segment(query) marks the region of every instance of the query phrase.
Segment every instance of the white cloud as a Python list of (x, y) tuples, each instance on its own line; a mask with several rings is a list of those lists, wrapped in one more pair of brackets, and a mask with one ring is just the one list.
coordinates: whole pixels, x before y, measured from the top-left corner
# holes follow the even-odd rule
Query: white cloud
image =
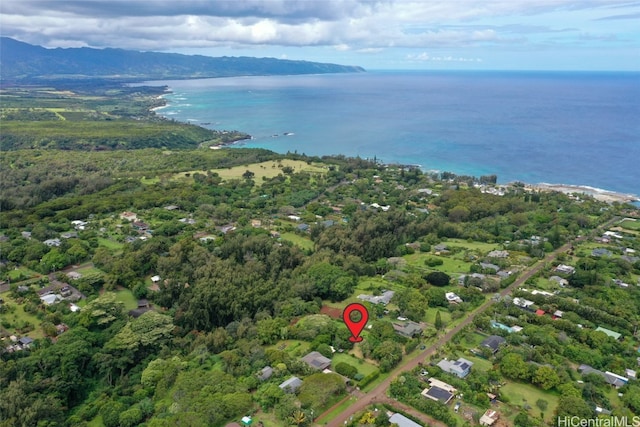
[(408, 54), (406, 57), (407, 60), (411, 62), (482, 62), (482, 58), (474, 58), (454, 56), (450, 55), (440, 56), (430, 56), (427, 52), (423, 52), (418, 54)]
[(77, 0), (22, 0), (1, 2), (2, 22), (1, 35), (49, 47), (93, 46), (180, 52), (197, 49), (254, 49), (270, 47), (279, 52), (290, 47), (329, 47), (322, 52), (366, 53), (370, 56), (387, 54), (396, 49), (427, 50), (443, 61), (449, 57), (441, 52), (466, 52), (453, 58), (470, 56), (469, 49), (476, 50), (479, 57), (488, 49), (531, 51), (539, 48), (552, 46), (563, 56), (562, 49), (571, 49), (580, 44), (596, 43), (600, 46), (626, 47), (634, 42), (637, 50), (640, 37), (632, 19), (611, 19), (615, 17), (636, 16), (640, 11), (640, 3), (626, 0), (378, 0)]

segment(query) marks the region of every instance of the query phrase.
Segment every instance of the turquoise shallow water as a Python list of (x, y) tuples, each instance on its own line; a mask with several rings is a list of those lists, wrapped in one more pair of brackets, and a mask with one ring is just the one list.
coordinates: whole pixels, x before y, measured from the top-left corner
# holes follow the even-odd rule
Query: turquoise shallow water
[(244, 146), (267, 148), (279, 152), (295, 151), (312, 155), (343, 154), (351, 156), (376, 157), (382, 161), (421, 165), (426, 170), (436, 170), (475, 175), (497, 174), (500, 182), (517, 180), (533, 183), (543, 182), (582, 185), (640, 195), (640, 73), (464, 72), (369, 72), (360, 74), (252, 77), (156, 82), (168, 85), (173, 92), (166, 97), (169, 104), (157, 113), (181, 121), (189, 121), (214, 129), (235, 129), (249, 133), (255, 138)]

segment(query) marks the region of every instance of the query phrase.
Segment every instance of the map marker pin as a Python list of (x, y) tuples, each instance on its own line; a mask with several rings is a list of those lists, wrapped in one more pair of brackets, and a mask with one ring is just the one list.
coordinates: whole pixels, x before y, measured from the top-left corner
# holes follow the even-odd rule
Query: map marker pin
[[(367, 308), (363, 305), (359, 303), (352, 303), (345, 308), (343, 312), (343, 320), (352, 335), (349, 340), (354, 343), (363, 341), (363, 339), (360, 335), (366, 324), (368, 320), (368, 312)], [(360, 318), (357, 322), (351, 319), (351, 313), (356, 312), (360, 313)]]

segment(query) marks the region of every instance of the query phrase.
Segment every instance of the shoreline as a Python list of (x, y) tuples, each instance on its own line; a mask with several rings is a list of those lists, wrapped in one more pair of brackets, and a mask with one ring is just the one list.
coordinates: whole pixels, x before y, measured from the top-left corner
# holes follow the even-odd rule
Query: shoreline
[(525, 183), (525, 189), (533, 191), (555, 191), (567, 194), (573, 194), (575, 193), (588, 195), (598, 200), (610, 203), (618, 202), (621, 203), (630, 203), (639, 202), (640, 198), (636, 195), (607, 190), (584, 185), (559, 184), (545, 183), (531, 184)]
[[(611, 203), (617, 202), (622, 203), (636, 203), (640, 202), (640, 197), (634, 194), (630, 194), (597, 188), (586, 185), (560, 184), (547, 183), (543, 182), (538, 184), (528, 183), (524, 183), (525, 190), (534, 191), (557, 191), (567, 194), (571, 194), (575, 193), (588, 195), (600, 201)], [(170, 106), (170, 104), (164, 96), (173, 92), (171, 88), (167, 86), (165, 94), (158, 96), (156, 99), (165, 101), (163, 105), (150, 108), (150, 111), (154, 114), (161, 110)], [(253, 140), (252, 136), (245, 139), (217, 145), (214, 148), (219, 149), (225, 147), (233, 147), (238, 145), (237, 143), (248, 140)], [(421, 165), (410, 165), (413, 166), (423, 169)], [(164, 119), (168, 119), (168, 117), (161, 115)], [(188, 122), (190, 124), (200, 126), (194, 123)], [(497, 186), (502, 185), (498, 182)], [(512, 182), (507, 184), (514, 184)]]

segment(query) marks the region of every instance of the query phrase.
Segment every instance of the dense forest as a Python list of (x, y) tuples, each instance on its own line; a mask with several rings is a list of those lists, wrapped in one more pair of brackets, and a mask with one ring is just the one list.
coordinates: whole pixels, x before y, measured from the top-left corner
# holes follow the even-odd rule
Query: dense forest
[[(353, 417), (349, 424), (389, 426), (388, 415), (397, 412), (418, 420), (437, 419), (451, 426), (475, 425), (488, 408), (498, 411), (506, 425), (531, 426), (552, 425), (555, 416), (640, 415), (640, 388), (634, 375), (639, 363), (640, 275), (638, 211), (629, 205), (606, 204), (586, 196), (526, 190), (522, 184), (498, 185), (495, 178), (423, 173), (419, 168), (337, 156), (323, 158), (239, 148), (210, 149), (184, 143), (183, 137), (210, 138), (212, 132), (158, 119), (146, 112), (137, 116), (142, 125), (119, 150), (112, 150), (118, 129), (128, 130), (134, 115), (106, 121), (117, 106), (152, 105), (155, 95), (126, 89), (96, 101), (78, 100), (82, 112), (76, 118), (52, 107), (79, 97), (76, 91), (53, 101), (41, 91), (13, 92), (11, 104), (2, 110), (3, 154), (0, 159), (0, 338), (0, 426), (223, 426), (243, 420), (267, 427), (323, 425), (338, 415), (329, 408), (348, 409), (351, 396), (368, 393), (387, 379), (392, 379), (387, 395), (414, 409), (418, 415), (382, 400)], [(357, 301), (365, 304), (371, 316), (362, 343), (353, 344), (340, 316), (345, 305)], [(446, 404), (426, 398), (427, 378), (446, 382), (460, 393)], [(461, 358), (474, 362), (465, 379), (441, 369), (439, 360)], [(491, 352), (483, 343), (492, 336), (503, 337), (503, 345)], [(428, 354), (425, 364), (406, 371), (400, 365)], [(461, 326), (451, 340), (427, 354), (446, 333)], [(527, 278), (522, 286), (510, 288), (520, 277)]]

